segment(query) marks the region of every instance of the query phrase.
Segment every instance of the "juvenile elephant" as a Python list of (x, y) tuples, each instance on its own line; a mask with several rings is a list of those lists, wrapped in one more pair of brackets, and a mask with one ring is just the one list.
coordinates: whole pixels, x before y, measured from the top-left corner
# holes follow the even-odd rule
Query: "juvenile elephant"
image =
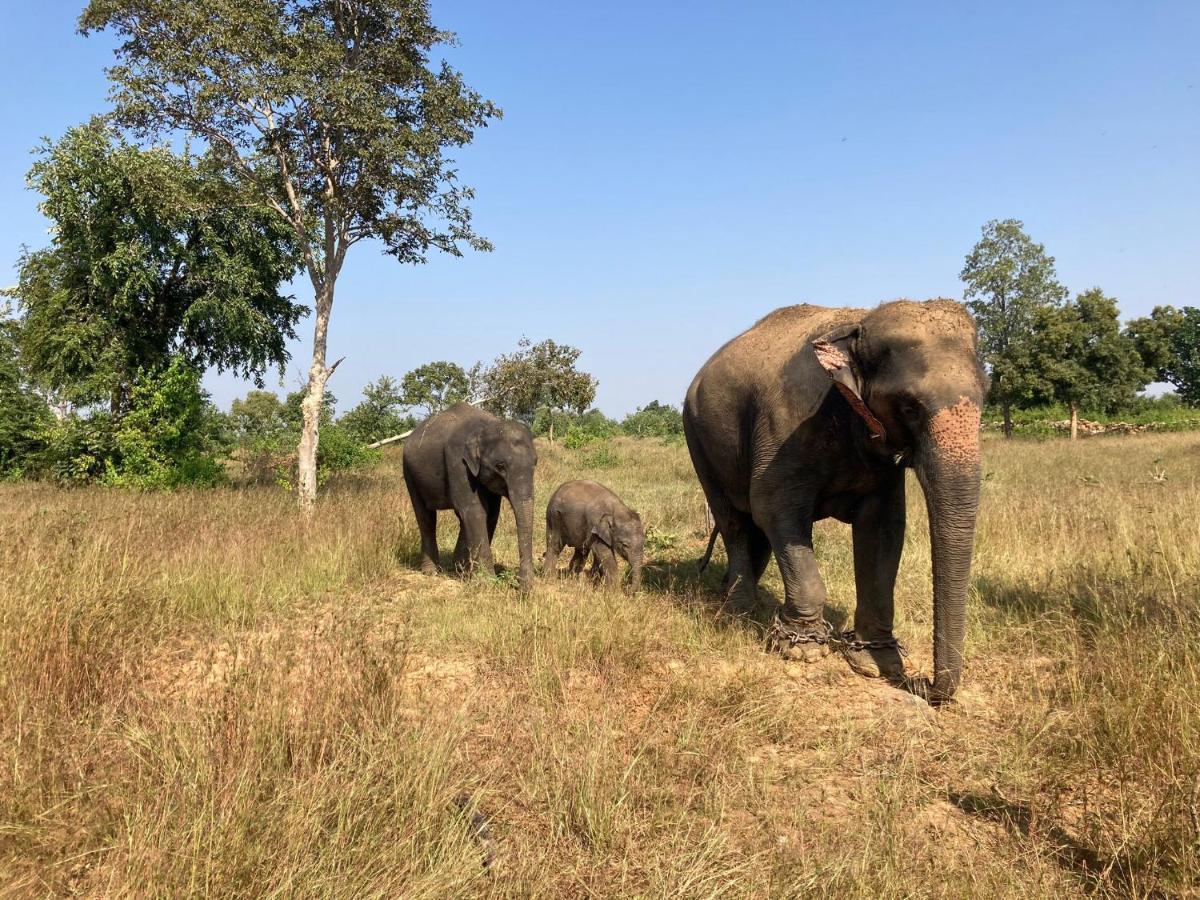
[(852, 525), (857, 600), (853, 631), (844, 646), (851, 667), (865, 675), (899, 675), (904, 669), (893, 635), (893, 593), (905, 532), (905, 468), (914, 468), (926, 498), (932, 551), (934, 622), (934, 672), (930, 699), (952, 697), (961, 679), (967, 591), (980, 486), (979, 413), (987, 382), (978, 362), (976, 328), (962, 304), (940, 299), (923, 302), (897, 301), (868, 310), (801, 305), (778, 309), (718, 350), (692, 381), (682, 412), (690, 455), (728, 553), (727, 590), (732, 607), (764, 621), (770, 612), (757, 606), (756, 586), (772, 552), (781, 570), (786, 599), (771, 628), (772, 643), (787, 654), (813, 660), (827, 653), (830, 636), (822, 615), (827, 596), (813, 553), (813, 522), (830, 516)]
[(422, 571), (429, 575), (439, 570), (439, 552), (436, 535), (436, 511), (453, 508), (461, 526), (453, 558), (456, 569), (467, 572), (480, 565), (486, 573), (493, 571), (491, 543), (499, 515), (502, 497), (508, 497), (515, 515), (520, 559), (519, 581), (522, 592), (528, 592), (532, 582), (532, 517), (534, 470), (537, 460), (530, 431), (522, 425), (506, 421), (466, 403), (459, 403), (419, 424), (405, 442), (403, 457), (403, 472), (422, 539)]
[(593, 558), (592, 573), (600, 572), (609, 584), (616, 584), (618, 579), (617, 554), (629, 564), (631, 576), (630, 592), (640, 590), (645, 534), (640, 517), (605, 486), (594, 481), (567, 481), (557, 489), (549, 501), (546, 514), (546, 551), (542, 569), (547, 575), (556, 572), (558, 556), (565, 545), (576, 548), (569, 567), (572, 573), (579, 574), (590, 552)]

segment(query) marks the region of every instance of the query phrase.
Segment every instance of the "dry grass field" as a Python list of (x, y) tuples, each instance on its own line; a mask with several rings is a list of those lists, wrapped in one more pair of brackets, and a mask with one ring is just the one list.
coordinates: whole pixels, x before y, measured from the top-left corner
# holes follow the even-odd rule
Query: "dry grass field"
[[(465, 581), (416, 574), (417, 535), (396, 460), (330, 487), (310, 528), (297, 523), (292, 499), (270, 488), (152, 494), (0, 484), (0, 894), (6, 896), (684, 897), (1197, 895), (1200, 880), (1200, 434), (1042, 442), (985, 440), (985, 479), (971, 596), (965, 681), (957, 704), (936, 710), (900, 690), (854, 676), (836, 655), (810, 667), (763, 654), (756, 634), (722, 616), (715, 600), (723, 556), (700, 578), (693, 565), (703, 548), (703, 502), (683, 446), (627, 439), (580, 450), (540, 446), (539, 502), (567, 477), (593, 477), (612, 485), (651, 525), (646, 589), (636, 598), (544, 577), (523, 601), (507, 575)], [(930, 582), (923, 498), (913, 482), (909, 534), (898, 590), (898, 628), (915, 670), (930, 667)], [(854, 606), (849, 529), (826, 521), (817, 544), (837, 625)], [(497, 534), (497, 559), (516, 567), (511, 511)], [(452, 517), (444, 514), (443, 555), (453, 547)], [(773, 565), (765, 587), (781, 595)]]

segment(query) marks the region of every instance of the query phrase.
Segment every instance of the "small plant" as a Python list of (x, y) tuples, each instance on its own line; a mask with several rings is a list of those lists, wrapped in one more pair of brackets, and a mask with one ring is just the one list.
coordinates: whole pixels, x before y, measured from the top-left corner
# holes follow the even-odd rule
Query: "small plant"
[(586, 454), (583, 459), (584, 465), (588, 467), (606, 469), (618, 467), (621, 463), (621, 458), (609, 444), (601, 444)]
[(664, 531), (651, 524), (646, 527), (645, 546), (648, 551), (658, 553), (670, 550), (677, 546), (679, 538), (676, 534)]

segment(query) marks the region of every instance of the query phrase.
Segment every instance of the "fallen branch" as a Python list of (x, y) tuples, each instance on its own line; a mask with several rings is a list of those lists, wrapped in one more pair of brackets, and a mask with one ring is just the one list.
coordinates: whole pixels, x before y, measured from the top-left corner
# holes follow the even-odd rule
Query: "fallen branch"
[(403, 440), (412, 434), (412, 429), (404, 433), (383, 439), (367, 445), (367, 449), (375, 449), (394, 442)]

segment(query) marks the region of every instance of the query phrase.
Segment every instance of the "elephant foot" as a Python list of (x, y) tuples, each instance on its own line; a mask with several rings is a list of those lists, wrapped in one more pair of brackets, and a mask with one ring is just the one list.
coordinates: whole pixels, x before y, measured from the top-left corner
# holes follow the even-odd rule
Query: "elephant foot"
[(905, 675), (903, 656), (904, 652), (899, 642), (892, 638), (874, 641), (859, 640), (853, 631), (843, 634), (838, 642), (840, 651), (853, 671), (860, 675), (870, 678), (902, 679)]
[(829, 655), (830, 630), (828, 624), (818, 619), (815, 623), (787, 623), (776, 617), (767, 632), (767, 648), (769, 652), (777, 652), (785, 659), (810, 663), (816, 662)]
[(905, 673), (904, 663), (897, 649), (885, 649), (883, 650), (843, 650), (842, 654), (853, 671), (863, 677), (894, 679), (902, 678)]

